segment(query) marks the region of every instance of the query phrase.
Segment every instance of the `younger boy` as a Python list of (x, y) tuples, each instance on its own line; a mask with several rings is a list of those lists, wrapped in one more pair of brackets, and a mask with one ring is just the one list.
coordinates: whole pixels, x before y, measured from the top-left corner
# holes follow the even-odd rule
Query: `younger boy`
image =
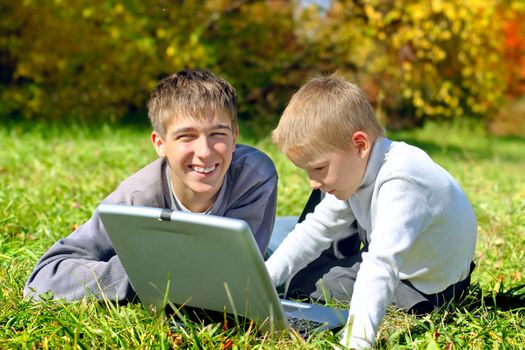
[[(277, 190), (277, 175), (275, 167), (269, 157), (254, 148), (236, 144), (238, 132), (237, 121), (237, 99), (235, 91), (229, 83), (209, 72), (193, 70), (178, 72), (161, 80), (153, 92), (148, 103), (148, 115), (153, 127), (151, 140), (159, 158), (125, 180), (102, 202), (116, 204), (155, 207), (217, 215), (240, 219), (248, 222), (260, 250), (264, 253), (273, 227)], [(45, 253), (30, 276), (23, 293), (37, 299), (41, 293), (52, 292), (55, 298), (74, 300), (90, 295), (100, 298), (104, 296), (111, 300), (131, 300), (135, 293), (103, 226), (97, 210), (90, 219), (66, 238), (60, 240)]]
[[(341, 344), (346, 347), (361, 348), (373, 347), (380, 323), (390, 303), (407, 311), (428, 312), (453, 300), (468, 288), (472, 262), (476, 241), (477, 222), (472, 207), (457, 182), (442, 168), (432, 161), (426, 153), (415, 147), (385, 138), (371, 106), (360, 89), (336, 75), (313, 78), (293, 96), (273, 134), (273, 140), (294, 164), (308, 173), (311, 187), (325, 192), (325, 197), (305, 219), (288, 235), (265, 264), (276, 287), (289, 282), (294, 275), (313, 261), (336, 240), (347, 238), (349, 230), (356, 222), (363, 249), (352, 256), (341, 258), (341, 265), (333, 264), (320, 279), (315, 287), (335, 296), (346, 295), (350, 303), (350, 314)], [(321, 295), (318, 290), (311, 295)]]

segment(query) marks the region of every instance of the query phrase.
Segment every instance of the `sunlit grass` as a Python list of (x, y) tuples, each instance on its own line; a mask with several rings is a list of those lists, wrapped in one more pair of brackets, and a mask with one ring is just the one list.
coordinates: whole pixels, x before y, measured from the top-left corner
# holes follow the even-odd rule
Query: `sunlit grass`
[[(255, 327), (240, 328), (222, 324), (202, 325), (189, 322), (182, 330), (170, 329), (169, 319), (149, 312), (137, 304), (119, 305), (102, 302), (52, 302), (32, 303), (21, 298), (24, 283), (39, 258), (56, 240), (67, 235), (78, 225), (88, 219), (96, 205), (126, 177), (148, 163), (156, 157), (150, 144), (148, 128), (103, 126), (95, 127), (35, 125), (25, 124), (0, 127), (0, 348), (83, 348), (171, 348), (306, 349), (330, 348), (338, 338), (330, 332), (319, 334), (305, 341), (294, 335), (271, 335), (258, 333)], [(525, 167), (525, 140), (514, 138), (497, 138), (488, 136), (478, 124), (458, 123), (451, 125), (433, 123), (420, 130), (390, 133), (390, 137), (396, 140), (405, 140), (424, 149), (440, 164), (456, 177), (473, 203), (479, 222), (479, 234), (473, 292), (458, 308), (420, 318), (409, 316), (392, 309), (388, 313), (379, 336), (378, 347), (405, 349), (495, 348), (520, 349), (525, 342), (525, 307), (523, 266), (525, 255), (525, 183), (522, 178)], [(292, 165), (267, 139), (257, 140), (241, 136), (241, 141), (259, 147), (274, 159), (280, 175), (278, 215), (299, 215), (309, 192), (306, 175)]]

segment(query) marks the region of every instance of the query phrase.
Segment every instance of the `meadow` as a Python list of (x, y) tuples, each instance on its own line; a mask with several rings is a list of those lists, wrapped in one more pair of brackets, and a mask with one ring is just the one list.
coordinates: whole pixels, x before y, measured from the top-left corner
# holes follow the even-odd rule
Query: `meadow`
[[(40, 256), (58, 239), (66, 236), (76, 227), (89, 218), (96, 205), (127, 176), (153, 160), (156, 156), (149, 140), (148, 126), (105, 125), (93, 126), (18, 123), (0, 126), (0, 349), (78, 349), (124, 348), (161, 349), (177, 348), (200, 349), (329, 349), (337, 342), (337, 335), (330, 332), (320, 333), (306, 340), (294, 334), (260, 334), (255, 328), (232, 325), (187, 323), (187, 327), (178, 331), (170, 329), (168, 317), (151, 313), (138, 304), (117, 305), (109, 302), (84, 300), (79, 302), (49, 301), (34, 303), (23, 298), (23, 286)], [(459, 181), (473, 204), (479, 223), (476, 262), (471, 291), (467, 298), (454, 308), (418, 318), (390, 309), (380, 331), (377, 347), (383, 349), (521, 349), (525, 343), (525, 275), (523, 267), (525, 254), (525, 138), (489, 136), (479, 123), (461, 121), (453, 123), (431, 123), (420, 129), (388, 133), (388, 137), (420, 146)], [(295, 168), (271, 143), (268, 137), (262, 139), (241, 134), (240, 142), (259, 147), (274, 159), (280, 175), (277, 215), (299, 215), (309, 193), (308, 183), (305, 174)]]

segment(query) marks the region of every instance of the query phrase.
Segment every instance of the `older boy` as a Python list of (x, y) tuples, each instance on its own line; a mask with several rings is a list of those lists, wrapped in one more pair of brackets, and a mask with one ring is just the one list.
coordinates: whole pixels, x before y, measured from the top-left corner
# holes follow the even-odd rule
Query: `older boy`
[(350, 315), (341, 345), (356, 348), (372, 347), (388, 305), (393, 304), (408, 311), (426, 312), (443, 305), (452, 300), (468, 288), (472, 262), (476, 241), (477, 224), (474, 212), (467, 198), (455, 180), (420, 149), (385, 138), (370, 105), (361, 91), (354, 85), (337, 76), (333, 75), (311, 79), (293, 96), (273, 134), (273, 140), (294, 164), (308, 173), (311, 187), (327, 194), (311, 214), (290, 233), (265, 264), (276, 287), (288, 281), (298, 272), (314, 260), (337, 239), (348, 238), (349, 227), (356, 224), (364, 248), (356, 254), (340, 257), (340, 264), (330, 264), (313, 289), (312, 296), (322, 297), (322, 291), (338, 298), (350, 300)]
[[(244, 220), (249, 224), (261, 253), (266, 249), (274, 222), (277, 188), (277, 173), (271, 160), (258, 150), (244, 145), (236, 145), (238, 130), (236, 117), (237, 109), (237, 99), (235, 91), (229, 84), (209, 71), (180, 71), (161, 80), (153, 92), (148, 103), (148, 114), (153, 128), (151, 140), (159, 158), (125, 180), (105, 199), (103, 203), (156, 207), (230, 217)], [(30, 276), (24, 289), (25, 294), (38, 299), (40, 294), (50, 291), (55, 297), (70, 300), (80, 299), (89, 295), (122, 301), (133, 299), (135, 293), (102, 224), (97, 209), (91, 218), (66, 238), (60, 240), (45, 253)]]

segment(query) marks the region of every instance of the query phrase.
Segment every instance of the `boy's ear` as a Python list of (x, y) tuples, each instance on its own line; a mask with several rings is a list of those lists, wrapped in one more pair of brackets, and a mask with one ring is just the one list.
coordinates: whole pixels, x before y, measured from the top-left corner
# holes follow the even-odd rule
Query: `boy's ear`
[(353, 145), (358, 151), (360, 155), (366, 155), (370, 152), (371, 148), (372, 145), (371, 145), (369, 136), (365, 132), (361, 131), (357, 131), (352, 134), (352, 136), (351, 140)]
[(164, 141), (162, 137), (155, 131), (153, 131), (151, 135), (151, 141), (154, 147), (156, 152), (159, 157), (165, 157), (166, 155), (164, 147)]

